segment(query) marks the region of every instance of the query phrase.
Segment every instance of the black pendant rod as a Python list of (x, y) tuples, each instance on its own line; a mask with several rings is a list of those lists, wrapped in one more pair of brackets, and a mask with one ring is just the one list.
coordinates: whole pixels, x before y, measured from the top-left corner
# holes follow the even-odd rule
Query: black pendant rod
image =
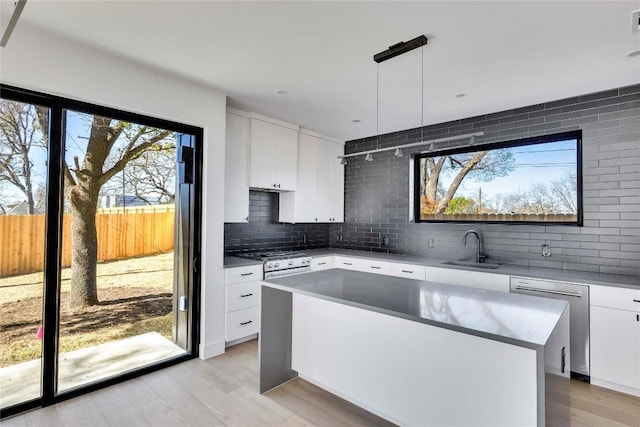
[(382, 52), (375, 54), (373, 58), (375, 62), (379, 63), (390, 59), (412, 50), (427, 44), (427, 38), (424, 34), (406, 42), (400, 42), (391, 46), (386, 50)]

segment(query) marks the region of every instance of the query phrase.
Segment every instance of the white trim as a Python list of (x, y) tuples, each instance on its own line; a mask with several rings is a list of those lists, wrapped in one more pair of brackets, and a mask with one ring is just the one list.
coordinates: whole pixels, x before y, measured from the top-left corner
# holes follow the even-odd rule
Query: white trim
[(231, 107), (227, 107), (226, 110), (227, 113), (235, 114), (236, 115), (247, 118), (250, 118), (250, 113), (237, 109)]
[(310, 136), (315, 137), (331, 142), (343, 145), (345, 144), (345, 140), (340, 140), (329, 137), (326, 136), (301, 127), (299, 130), (300, 133), (303, 134)]
[(220, 355), (225, 353), (225, 340), (219, 340), (209, 344), (200, 344), (199, 351), (199, 358), (203, 360), (209, 359), (209, 358)]
[(263, 121), (284, 127), (289, 128), (293, 130), (299, 131), (300, 127), (297, 125), (282, 121), (255, 113), (252, 112), (248, 114), (249, 118)]

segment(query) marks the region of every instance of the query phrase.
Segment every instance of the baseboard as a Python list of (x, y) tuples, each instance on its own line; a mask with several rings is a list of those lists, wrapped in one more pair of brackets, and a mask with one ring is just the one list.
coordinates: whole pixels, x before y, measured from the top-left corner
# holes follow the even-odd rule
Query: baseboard
[(591, 374), (591, 384), (594, 385), (613, 390), (623, 393), (632, 395), (640, 398), (640, 389), (619, 384), (600, 379), (596, 378)]
[(201, 343), (199, 350), (199, 358), (203, 360), (225, 353), (225, 340), (220, 340), (205, 345)]
[(225, 347), (228, 348), (235, 345), (249, 341), (256, 339), (258, 336), (257, 332), (256, 334), (249, 335), (249, 336), (226, 342)]

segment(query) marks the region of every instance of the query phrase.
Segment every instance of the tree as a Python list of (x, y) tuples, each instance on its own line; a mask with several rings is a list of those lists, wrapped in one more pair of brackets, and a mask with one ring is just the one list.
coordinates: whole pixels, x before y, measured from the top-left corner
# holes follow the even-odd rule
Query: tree
[[(432, 207), (429, 211), (423, 213), (434, 214), (443, 213), (466, 177), (476, 181), (486, 182), (498, 177), (504, 176), (514, 169), (514, 156), (509, 148), (497, 150), (473, 152), (421, 159), (421, 192), (423, 203)], [(441, 197), (438, 196), (438, 190), (441, 185), (441, 177), (449, 174), (453, 175), (453, 179)]]
[(571, 169), (566, 171), (562, 176), (553, 180), (549, 183), (537, 182), (531, 183), (528, 189), (506, 194), (497, 194), (493, 201), (493, 207), (497, 213), (538, 214), (577, 214), (577, 182), (575, 169)]
[(135, 195), (137, 199), (142, 200), (145, 204), (149, 205), (157, 203), (160, 204), (173, 202), (175, 195), (175, 182), (176, 166), (175, 155), (176, 141), (168, 138), (162, 143), (158, 143), (136, 159), (132, 160), (124, 170), (125, 178), (125, 185), (128, 193)]
[(463, 196), (456, 196), (451, 199), (444, 211), (444, 215), (467, 214), (473, 214), (477, 213), (478, 208), (475, 200), (467, 198)]
[(163, 141), (171, 135), (170, 131), (138, 125), (101, 116), (91, 117), (90, 133), (85, 151), (81, 163), (78, 156), (73, 156), (73, 165), (64, 164), (65, 195), (69, 202), (72, 215), (71, 237), (72, 245), (71, 280), (69, 300), (72, 307), (98, 304), (96, 271), (97, 261), (97, 232), (95, 219), (100, 190), (110, 179), (123, 170), (128, 163), (137, 159), (148, 150), (161, 145)]
[[(36, 214), (36, 194), (38, 186), (34, 189), (35, 179), (33, 171), (34, 164), (31, 158), (34, 146), (46, 154), (46, 133), (42, 128), (38, 110), (34, 105), (5, 100), (1, 100), (0, 105), (0, 182), (16, 189), (23, 194), (26, 200), (28, 214)], [(8, 200), (2, 200), (2, 212), (7, 209)]]
[(577, 213), (577, 173), (576, 169), (570, 169), (564, 172), (562, 177), (556, 179), (551, 182), (551, 188), (552, 192), (558, 200), (562, 213)]

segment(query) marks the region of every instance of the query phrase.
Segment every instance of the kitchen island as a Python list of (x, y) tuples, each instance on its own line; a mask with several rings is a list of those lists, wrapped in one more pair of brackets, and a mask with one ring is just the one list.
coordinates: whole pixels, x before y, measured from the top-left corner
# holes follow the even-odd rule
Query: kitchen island
[(399, 425), (562, 425), (568, 418), (568, 405), (561, 401), (568, 385), (569, 338), (568, 305), (562, 301), (336, 269), (267, 280), (262, 287), (262, 303), (260, 345), (260, 393), (265, 392), (297, 376), (305, 379)]

